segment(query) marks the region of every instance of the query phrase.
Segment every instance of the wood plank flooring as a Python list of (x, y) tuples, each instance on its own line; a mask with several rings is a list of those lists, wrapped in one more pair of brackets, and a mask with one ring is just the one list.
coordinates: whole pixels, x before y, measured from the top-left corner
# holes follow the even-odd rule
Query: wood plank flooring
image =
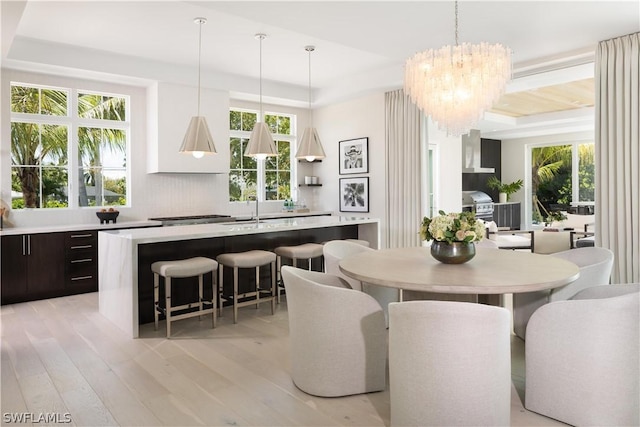
[[(288, 322), (285, 299), (272, 317), (268, 303), (258, 309), (249, 306), (239, 310), (239, 324), (233, 324), (231, 311), (227, 310), (214, 330), (209, 320), (188, 319), (172, 324), (173, 339), (166, 340), (163, 321), (157, 333), (150, 324), (141, 326), (141, 339), (129, 339), (98, 312), (98, 293), (94, 293), (4, 306), (0, 308), (1, 336), (1, 399), (2, 425), (155, 426), (389, 426), (389, 391), (338, 398), (322, 398), (308, 395), (294, 387), (289, 374)], [(513, 361), (512, 426), (555, 426), (563, 424), (525, 410), (521, 403), (524, 370), (522, 341), (513, 338)]]

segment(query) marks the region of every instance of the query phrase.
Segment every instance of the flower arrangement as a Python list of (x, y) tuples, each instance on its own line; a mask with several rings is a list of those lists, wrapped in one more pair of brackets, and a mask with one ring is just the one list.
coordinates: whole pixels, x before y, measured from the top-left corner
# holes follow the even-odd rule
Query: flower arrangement
[(485, 235), (485, 226), (483, 222), (476, 219), (472, 212), (451, 213), (447, 214), (441, 210), (438, 215), (432, 218), (424, 217), (420, 229), (420, 235), (423, 240), (428, 240), (443, 241), (448, 243), (459, 242), (463, 242), (468, 243), (482, 240)]

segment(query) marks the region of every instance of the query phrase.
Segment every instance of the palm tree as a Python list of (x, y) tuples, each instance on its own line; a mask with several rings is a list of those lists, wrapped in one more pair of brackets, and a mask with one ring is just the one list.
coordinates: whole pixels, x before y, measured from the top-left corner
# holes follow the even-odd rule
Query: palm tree
[[(40, 207), (39, 193), (40, 183), (40, 168), (44, 159), (55, 165), (67, 165), (68, 128), (63, 125), (41, 125), (33, 123), (14, 121), (11, 128), (11, 153), (13, 166), (13, 172), (17, 178), (23, 197), (25, 207), (32, 208)], [(40, 89), (16, 85), (11, 88), (11, 112), (61, 116), (67, 116), (67, 92), (49, 89)], [(93, 172), (93, 168), (101, 166), (100, 147), (105, 147), (113, 152), (124, 152), (126, 148), (126, 134), (119, 129), (79, 128), (78, 153), (80, 164)], [(93, 94), (79, 94), (78, 99), (78, 113), (82, 118), (121, 121), (125, 119), (125, 98), (111, 97)], [(88, 206), (85, 177), (80, 173), (79, 180), (80, 206)], [(96, 201), (102, 201), (100, 174), (94, 176), (96, 188)]]
[[(66, 158), (67, 142), (67, 126), (41, 125), (25, 122), (13, 122), (11, 128), (11, 153), (12, 165), (21, 165), (13, 169), (19, 181), (25, 207), (32, 208), (39, 207), (40, 169), (43, 159), (59, 160)], [(12, 86), (11, 93), (11, 111), (25, 113), (47, 114), (60, 116), (66, 114), (67, 96), (66, 92), (53, 90), (40, 90), (30, 87)]]
[(557, 175), (559, 170), (568, 163), (569, 165), (571, 161), (571, 145), (563, 145), (557, 146), (537, 147), (532, 150), (532, 203), (534, 211), (534, 215), (538, 218), (546, 218), (549, 213), (538, 198), (538, 190), (541, 184), (552, 181)]
[(350, 206), (354, 207), (357, 206), (361, 207), (364, 206), (364, 184), (360, 183), (350, 183), (345, 185), (344, 190), (343, 201), (345, 206)]

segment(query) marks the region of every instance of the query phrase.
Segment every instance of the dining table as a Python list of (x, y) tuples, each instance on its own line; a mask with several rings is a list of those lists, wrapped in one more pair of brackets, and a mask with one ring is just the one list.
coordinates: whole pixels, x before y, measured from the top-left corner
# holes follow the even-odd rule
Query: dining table
[(577, 265), (568, 261), (550, 256), (522, 251), (509, 251), (477, 247), (475, 256), (468, 262), (461, 264), (446, 264), (436, 260), (431, 255), (429, 247), (405, 247), (362, 252), (342, 259), (339, 263), (340, 270), (347, 276), (369, 284), (403, 290), (456, 294), (474, 294), (478, 295), (520, 293), (551, 289), (567, 285), (579, 277), (579, 269)]

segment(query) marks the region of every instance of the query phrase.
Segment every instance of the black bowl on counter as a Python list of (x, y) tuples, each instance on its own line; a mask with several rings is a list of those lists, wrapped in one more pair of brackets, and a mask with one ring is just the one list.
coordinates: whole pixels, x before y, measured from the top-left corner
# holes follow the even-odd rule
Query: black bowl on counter
[(96, 212), (97, 217), (100, 219), (100, 224), (112, 222), (114, 225), (119, 214), (119, 211), (107, 211), (105, 212)]

